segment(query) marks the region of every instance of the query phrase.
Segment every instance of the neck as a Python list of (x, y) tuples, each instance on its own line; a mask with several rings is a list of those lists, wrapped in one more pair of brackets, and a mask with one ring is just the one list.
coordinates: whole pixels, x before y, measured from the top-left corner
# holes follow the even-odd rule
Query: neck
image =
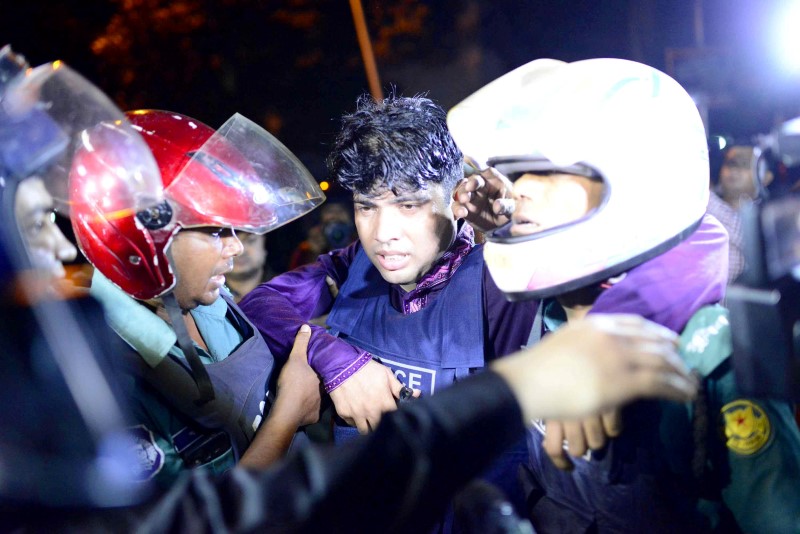
[(245, 278), (228, 278), (227, 283), (228, 287), (234, 294), (237, 300), (240, 299), (261, 284), (263, 271), (262, 269), (256, 275)]
[(754, 196), (750, 194), (733, 192), (722, 196), (722, 199), (734, 209), (738, 209), (744, 204), (750, 202), (754, 199)]
[[(194, 342), (205, 350), (208, 350), (206, 345), (197, 327), (193, 317), (189, 312), (189, 310), (181, 308), (181, 313), (185, 326), (191, 338)], [(164, 304), (160, 299), (155, 299), (144, 302), (149, 307), (163, 320), (175, 328), (171, 320)]]
[(225, 275), (228, 281), (232, 281), (244, 283), (250, 282), (254, 280), (259, 280), (262, 278), (264, 271), (264, 267), (260, 266), (243, 272), (239, 272), (233, 271)]

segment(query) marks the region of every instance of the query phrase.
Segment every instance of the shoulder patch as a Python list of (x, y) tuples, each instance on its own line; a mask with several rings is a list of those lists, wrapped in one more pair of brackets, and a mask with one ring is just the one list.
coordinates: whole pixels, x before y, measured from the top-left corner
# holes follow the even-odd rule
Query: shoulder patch
[(726, 446), (735, 453), (746, 456), (754, 454), (762, 449), (769, 440), (771, 432), (771, 425), (765, 410), (757, 404), (745, 399), (739, 399), (724, 405), (721, 409), (721, 413), (724, 419), (724, 428), (726, 439)]
[(152, 432), (142, 424), (137, 426), (128, 428), (127, 430), (132, 439), (132, 445), (135, 455), (138, 460), (137, 478), (143, 481), (153, 478), (164, 466), (165, 455), (163, 451), (156, 442)]
[(732, 354), (732, 340), (727, 310), (717, 305), (704, 307), (697, 311), (684, 328), (681, 334), (681, 353), (687, 366), (698, 371), (702, 377), (708, 376), (724, 361)]

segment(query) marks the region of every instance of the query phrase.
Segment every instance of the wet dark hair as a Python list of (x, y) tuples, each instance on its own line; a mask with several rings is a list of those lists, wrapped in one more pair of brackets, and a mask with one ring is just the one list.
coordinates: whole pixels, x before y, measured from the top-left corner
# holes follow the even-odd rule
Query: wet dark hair
[(354, 193), (367, 194), (388, 190), (398, 193), (426, 189), (430, 182), (442, 185), (448, 196), (463, 175), (462, 156), (447, 128), (445, 110), (430, 100), (422, 96), (408, 97), (391, 96), (377, 103), (367, 94), (358, 97), (356, 112), (343, 116), (342, 126), (327, 161), (331, 178), (344, 188)]

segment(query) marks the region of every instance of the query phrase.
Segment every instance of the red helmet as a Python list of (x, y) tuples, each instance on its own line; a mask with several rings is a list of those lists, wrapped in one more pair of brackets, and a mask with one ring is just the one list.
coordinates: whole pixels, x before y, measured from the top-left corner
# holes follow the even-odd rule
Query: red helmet
[[(166, 254), (173, 235), (181, 228), (209, 226), (228, 227), (255, 233), (265, 233), (308, 212), (324, 200), (324, 196), (310, 173), (277, 139), (241, 115), (235, 115), (216, 131), (199, 121), (177, 113), (151, 110), (142, 110), (127, 113), (128, 118), (147, 143), (161, 172), (163, 183), (162, 198), (143, 207), (130, 194), (132, 178), (129, 173), (115, 174), (113, 165), (109, 166), (101, 152), (84, 150), (76, 156), (71, 179), (72, 222), (78, 242), (87, 258), (109, 279), (135, 298), (148, 299), (163, 295), (175, 285), (175, 279)], [(98, 184), (107, 182), (101, 193)]]

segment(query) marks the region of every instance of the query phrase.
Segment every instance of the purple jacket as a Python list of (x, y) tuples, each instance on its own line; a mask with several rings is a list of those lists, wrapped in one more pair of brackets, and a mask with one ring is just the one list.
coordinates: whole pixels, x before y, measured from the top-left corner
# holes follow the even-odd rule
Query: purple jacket
[(694, 313), (705, 305), (720, 302), (724, 296), (728, 271), (728, 234), (719, 221), (711, 215), (706, 215), (698, 229), (687, 239), (672, 249), (628, 271), (624, 279), (603, 293), (594, 303), (590, 313), (630, 313), (637, 314), (680, 333)]
[[(319, 256), (316, 262), (285, 273), (257, 287), (242, 300), (240, 307), (258, 328), (277, 360), (287, 358), (293, 345), (297, 330), (311, 319), (329, 312), (333, 302), (325, 278), (329, 275), (340, 287), (346, 279), (349, 267), (361, 245), (357, 242), (348, 247)], [(485, 266), (483, 272), (483, 310), (475, 312), (476, 328), (481, 320), (486, 328), (488, 342), (486, 362), (518, 350), (527, 340), (538, 305), (537, 301), (510, 303), (494, 283)], [(326, 332), (323, 327), (313, 326), (308, 348), (308, 363), (321, 375), (327, 393), (336, 388), (371, 359), (371, 355)], [(460, 264), (464, 254), (483, 251), (474, 249), (473, 231), (469, 225), (463, 224), (455, 241), (443, 256), (419, 282), (417, 289), (407, 293), (398, 287), (392, 286), (392, 301), (396, 308), (404, 313), (412, 313), (438, 295)]]

